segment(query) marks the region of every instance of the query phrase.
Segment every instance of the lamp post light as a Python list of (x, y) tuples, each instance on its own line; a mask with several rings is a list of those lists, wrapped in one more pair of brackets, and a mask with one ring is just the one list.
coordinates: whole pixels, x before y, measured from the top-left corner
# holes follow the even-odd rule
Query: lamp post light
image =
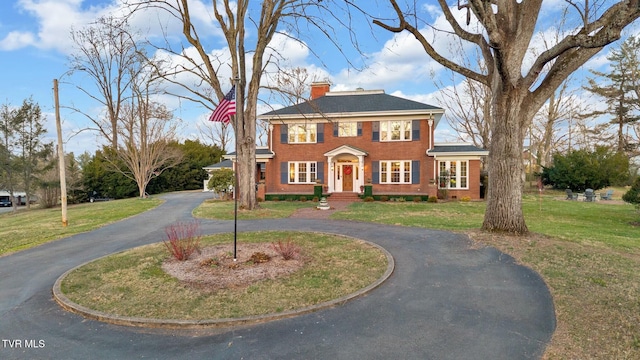
[(66, 177), (66, 167), (63, 147), (62, 138), (62, 133), (60, 116), (60, 112), (58, 90), (58, 79), (53, 79), (54, 96), (55, 114), (57, 132), (58, 142), (57, 150), (58, 152), (59, 170), (61, 194), (62, 227), (66, 227), (68, 225), (67, 212), (67, 200)]

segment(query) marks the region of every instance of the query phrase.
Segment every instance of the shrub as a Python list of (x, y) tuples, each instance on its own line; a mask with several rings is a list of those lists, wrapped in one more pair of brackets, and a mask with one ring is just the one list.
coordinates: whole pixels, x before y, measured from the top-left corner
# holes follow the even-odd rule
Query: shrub
[(416, 202), (421, 202), (422, 200), (420, 196), (414, 196), (412, 200), (412, 201), (418, 203)]
[(200, 252), (200, 244), (201, 236), (199, 233), (199, 223), (196, 221), (192, 222), (178, 222), (170, 225), (165, 228), (165, 233), (168, 239), (163, 242), (169, 252), (176, 260), (183, 261), (187, 260), (194, 252)]
[(636, 209), (640, 210), (640, 177), (637, 177), (636, 179), (630, 188), (622, 197), (623, 201), (632, 204), (636, 207)]
[(406, 198), (404, 197), (403, 197), (396, 198), (396, 201), (399, 202), (405, 202), (406, 200)]
[(374, 200), (375, 199), (371, 196), (368, 196), (364, 198), (363, 201), (366, 202), (373, 202)]
[(301, 250), (300, 246), (296, 244), (289, 238), (284, 243), (281, 239), (271, 244), (272, 248), (280, 255), (286, 260), (294, 259), (299, 256)]
[(622, 185), (628, 180), (629, 168), (629, 158), (623, 153), (614, 151), (602, 146), (597, 146), (593, 151), (584, 149), (571, 151), (566, 154), (556, 152), (553, 156), (552, 166), (544, 168), (541, 175), (542, 180), (545, 185), (552, 185), (554, 188), (563, 190), (569, 188), (574, 191), (583, 192), (585, 189), (590, 188), (595, 190), (600, 189), (613, 185)]
[(436, 203), (438, 202), (438, 198), (434, 196), (430, 196), (427, 200), (428, 203)]
[(380, 201), (381, 201), (385, 202), (389, 200), (389, 197), (385, 195), (381, 195), (383, 196), (380, 196)]
[(319, 202), (319, 198), (316, 196), (314, 196), (312, 200), (314, 202)]
[(468, 202), (472, 200), (471, 199), (469, 196), (463, 196), (465, 197), (461, 197), (460, 200), (460, 201), (464, 202)]
[(267, 262), (271, 260), (271, 258), (268, 254), (261, 252), (256, 252), (252, 254), (250, 258), (247, 262), (255, 264), (263, 263)]
[(305, 196), (300, 196), (299, 199), (299, 201), (304, 202), (306, 202), (307, 201), (307, 197)]

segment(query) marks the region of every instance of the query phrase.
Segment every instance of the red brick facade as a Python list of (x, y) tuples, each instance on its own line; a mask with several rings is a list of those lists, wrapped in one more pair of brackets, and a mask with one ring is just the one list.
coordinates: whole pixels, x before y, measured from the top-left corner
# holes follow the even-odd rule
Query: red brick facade
[[(433, 149), (434, 128), (442, 115), (443, 109), (434, 108), (420, 112), (370, 113), (362, 115), (340, 117), (324, 115), (312, 117), (293, 114), (268, 118), (271, 124), (268, 143), (274, 156), (265, 163), (265, 194), (313, 194), (315, 184), (310, 177), (301, 177), (305, 183), (290, 183), (297, 180), (297, 166), (316, 167), (315, 174), (324, 186), (325, 192), (360, 192), (364, 185), (372, 183), (374, 195), (428, 195), (432, 197), (438, 195), (438, 160), (443, 159), (467, 162), (467, 188), (447, 190), (449, 197), (480, 199), (480, 156), (451, 153), (426, 154)], [(381, 141), (381, 122), (402, 121), (411, 130), (400, 130), (411, 134), (408, 140)], [(305, 124), (315, 130), (315, 141), (310, 143), (289, 143), (289, 126)], [(337, 136), (337, 126), (343, 123), (357, 123), (357, 136)], [(323, 94), (327, 88), (312, 90), (313, 95)], [(401, 170), (393, 172), (390, 168), (398, 166)], [(308, 164), (298, 165), (291, 162), (304, 162)]]

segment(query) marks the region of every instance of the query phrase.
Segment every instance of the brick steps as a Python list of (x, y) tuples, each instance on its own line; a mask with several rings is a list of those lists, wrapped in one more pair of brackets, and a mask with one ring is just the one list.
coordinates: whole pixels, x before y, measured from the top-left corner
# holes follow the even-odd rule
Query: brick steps
[(337, 193), (332, 193), (327, 199), (330, 203), (338, 201), (343, 202), (351, 202), (360, 201), (360, 198), (359, 198), (357, 193), (351, 192), (335, 192)]

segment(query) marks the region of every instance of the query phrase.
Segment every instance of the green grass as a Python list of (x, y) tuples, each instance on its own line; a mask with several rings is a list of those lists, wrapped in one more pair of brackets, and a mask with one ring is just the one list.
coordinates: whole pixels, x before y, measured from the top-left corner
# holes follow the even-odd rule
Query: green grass
[(484, 214), (485, 202), (463, 202), (431, 203), (423, 202), (419, 203), (407, 202), (358, 202), (350, 205), (346, 210), (332, 214), (331, 219), (372, 222), (395, 225), (400, 225), (449, 230), (460, 230), (477, 228), (481, 225)]
[(95, 229), (100, 227), (137, 214), (158, 206), (162, 201), (158, 199), (135, 199), (129, 199), (72, 205), (67, 208), (68, 227), (62, 227), (60, 208), (25, 210), (0, 214), (0, 251), (1, 255), (30, 248), (48, 242)]
[[(575, 201), (566, 201), (558, 194), (539, 196), (527, 195), (523, 197), (523, 208), (525, 219), (530, 231), (555, 237), (564, 240), (581, 243), (600, 244), (604, 246), (625, 249), (637, 249), (640, 245), (640, 227), (629, 225), (635, 221), (639, 221), (640, 217), (632, 205), (607, 203), (606, 201), (591, 203)], [(363, 221), (455, 231), (462, 231), (481, 228), (486, 206), (485, 202), (396, 203), (378, 202), (360, 202), (351, 204), (347, 210), (333, 214), (332, 219)]]
[[(379, 249), (361, 241), (328, 234), (271, 231), (264, 232), (240, 233), (239, 251), (243, 244), (263, 242), (270, 243), (283, 239), (289, 240), (301, 247), (306, 263), (301, 269), (287, 276), (259, 281), (249, 285), (223, 289), (213, 292), (185, 285), (165, 273), (161, 268), (163, 260), (169, 255), (163, 244), (150, 245), (105, 257), (74, 270), (62, 281), (61, 291), (74, 302), (99, 311), (125, 316), (177, 319), (211, 319), (232, 318), (281, 312), (309, 306), (345, 296), (374, 282), (385, 272), (387, 265), (386, 257)], [(202, 246), (232, 244), (232, 234), (221, 234), (202, 238)]]
[[(277, 201), (273, 202), (260, 202), (257, 210), (249, 211), (238, 209), (238, 219), (241, 220), (267, 219), (284, 218), (291, 216), (297, 209), (304, 208), (315, 207), (317, 203), (310, 201), (306, 202), (292, 201)], [(194, 210), (194, 216), (202, 218), (206, 218), (222, 220), (234, 220), (234, 208), (235, 206), (233, 201), (223, 201), (209, 200), (201, 204), (198, 208)]]

